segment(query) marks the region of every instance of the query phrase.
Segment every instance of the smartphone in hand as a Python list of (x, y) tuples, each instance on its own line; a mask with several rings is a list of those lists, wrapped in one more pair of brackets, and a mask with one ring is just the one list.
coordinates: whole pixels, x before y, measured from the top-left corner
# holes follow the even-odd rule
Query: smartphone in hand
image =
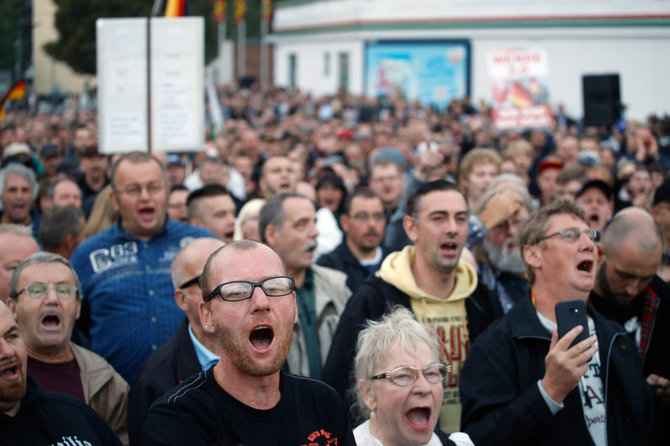
[(579, 325), (583, 325), (583, 330), (572, 343), (570, 347), (588, 338), (589, 334), (587, 319), (587, 315), (585, 302), (580, 300), (572, 300), (574, 301), (560, 302), (556, 304), (555, 309), (559, 340), (568, 332), (575, 327)]

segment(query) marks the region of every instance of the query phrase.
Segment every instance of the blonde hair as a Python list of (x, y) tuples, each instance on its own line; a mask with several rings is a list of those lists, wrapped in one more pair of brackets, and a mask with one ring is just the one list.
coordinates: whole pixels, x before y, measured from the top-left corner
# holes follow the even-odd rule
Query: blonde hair
[(92, 236), (112, 226), (118, 215), (113, 206), (110, 195), (112, 188), (110, 184), (99, 191), (94, 202), (93, 206), (85, 227), (85, 232), (87, 238)]
[(377, 321), (368, 321), (366, 328), (359, 333), (357, 344), (357, 352), (354, 363), (355, 384), (352, 390), (356, 395), (355, 409), (365, 418), (369, 418), (369, 410), (365, 404), (358, 383), (362, 386), (371, 386), (370, 377), (379, 372), (378, 368), (385, 358), (393, 354), (390, 348), (395, 344), (406, 352), (416, 352), (421, 344), (427, 345), (434, 357), (435, 362), (439, 362), (441, 345), (436, 333), (432, 328), (417, 321), (411, 311), (404, 307), (398, 306)]
[(257, 198), (249, 201), (242, 206), (235, 221), (235, 226), (233, 240), (235, 241), (243, 239), (242, 226), (247, 218), (254, 213), (259, 213), (261, 209), (265, 203), (265, 199)]

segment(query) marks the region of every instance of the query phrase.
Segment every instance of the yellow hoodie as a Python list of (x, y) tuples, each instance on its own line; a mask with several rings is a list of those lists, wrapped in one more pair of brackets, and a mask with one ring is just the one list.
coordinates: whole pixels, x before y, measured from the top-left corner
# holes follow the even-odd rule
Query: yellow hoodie
[(453, 291), (447, 300), (442, 299), (428, 294), (418, 287), (412, 274), (411, 267), (415, 259), (415, 246), (407, 246), (401, 251), (387, 255), (376, 275), (409, 296), (412, 308), (417, 320), (434, 328), (441, 340), (443, 347), (441, 360), (446, 364), (450, 364), (452, 371), (445, 384), (440, 421), (440, 427), (446, 432), (455, 432), (460, 430), (461, 405), (458, 389), (460, 371), (470, 346), (465, 302), (477, 287), (477, 275), (475, 269), (461, 259), (455, 271), (456, 279)]

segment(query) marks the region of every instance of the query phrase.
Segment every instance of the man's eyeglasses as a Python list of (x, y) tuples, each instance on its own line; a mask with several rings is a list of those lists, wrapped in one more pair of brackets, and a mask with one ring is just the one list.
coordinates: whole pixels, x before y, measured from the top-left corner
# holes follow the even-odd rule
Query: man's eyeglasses
[(29, 298), (36, 299), (44, 298), (48, 293), (48, 289), (53, 289), (57, 297), (64, 300), (71, 299), (77, 297), (77, 287), (72, 284), (65, 284), (48, 285), (41, 283), (33, 283), (26, 286), (17, 293), (17, 298), (24, 290)]
[(541, 241), (560, 235), (563, 240), (568, 242), (573, 243), (578, 241), (582, 233), (586, 234), (590, 240), (596, 243), (600, 242), (601, 238), (601, 234), (599, 230), (589, 229), (568, 228), (566, 229), (549, 234), (539, 239), (538, 241)]
[(249, 299), (252, 295), (256, 287), (260, 287), (268, 297), (278, 297), (288, 295), (294, 291), (295, 287), (294, 278), (287, 276), (279, 276), (268, 278), (260, 282), (240, 281), (232, 281), (218, 285), (209, 295), (205, 301), (209, 301), (218, 295), (225, 301), (235, 302)]
[(200, 280), (201, 276), (199, 275), (185, 282), (177, 288), (181, 289), (185, 289), (195, 284), (199, 284), (197, 285), (200, 286)]
[(451, 367), (440, 364), (431, 364), (422, 369), (407, 366), (397, 368), (387, 372), (370, 377), (371, 380), (382, 379), (388, 379), (398, 386), (408, 386), (413, 384), (418, 378), (419, 372), (421, 372), (426, 380), (432, 384), (436, 384), (442, 382), (451, 371)]
[(137, 184), (131, 185), (122, 190), (121, 192), (133, 198), (138, 197), (141, 195), (143, 189), (146, 189), (149, 195), (156, 195), (161, 192), (165, 189), (165, 183), (152, 183), (146, 186), (141, 186)]
[(356, 212), (351, 218), (357, 222), (364, 223), (371, 219), (372, 220), (377, 223), (384, 221), (386, 217), (383, 212), (377, 212), (369, 214), (364, 212)]

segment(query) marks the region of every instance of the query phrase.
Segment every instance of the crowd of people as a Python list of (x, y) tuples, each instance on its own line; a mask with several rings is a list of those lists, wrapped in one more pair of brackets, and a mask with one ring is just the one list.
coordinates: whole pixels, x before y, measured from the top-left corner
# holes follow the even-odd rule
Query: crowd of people
[[(166, 444), (525, 445), (592, 444), (597, 445), (668, 444), (670, 411), (670, 182), (670, 118), (649, 117), (645, 122), (619, 120), (608, 128), (585, 127), (558, 108), (553, 129), (496, 131), (489, 106), (458, 99), (443, 111), (397, 96), (373, 99), (342, 94), (317, 98), (293, 89), (224, 86), (217, 91), (224, 127), (206, 126), (206, 145), (197, 152), (101, 154), (95, 112), (73, 108), (58, 114), (12, 112), (0, 126), (0, 301), (0, 444)], [(574, 300), (586, 303), (589, 321), (558, 337), (555, 304)]]

